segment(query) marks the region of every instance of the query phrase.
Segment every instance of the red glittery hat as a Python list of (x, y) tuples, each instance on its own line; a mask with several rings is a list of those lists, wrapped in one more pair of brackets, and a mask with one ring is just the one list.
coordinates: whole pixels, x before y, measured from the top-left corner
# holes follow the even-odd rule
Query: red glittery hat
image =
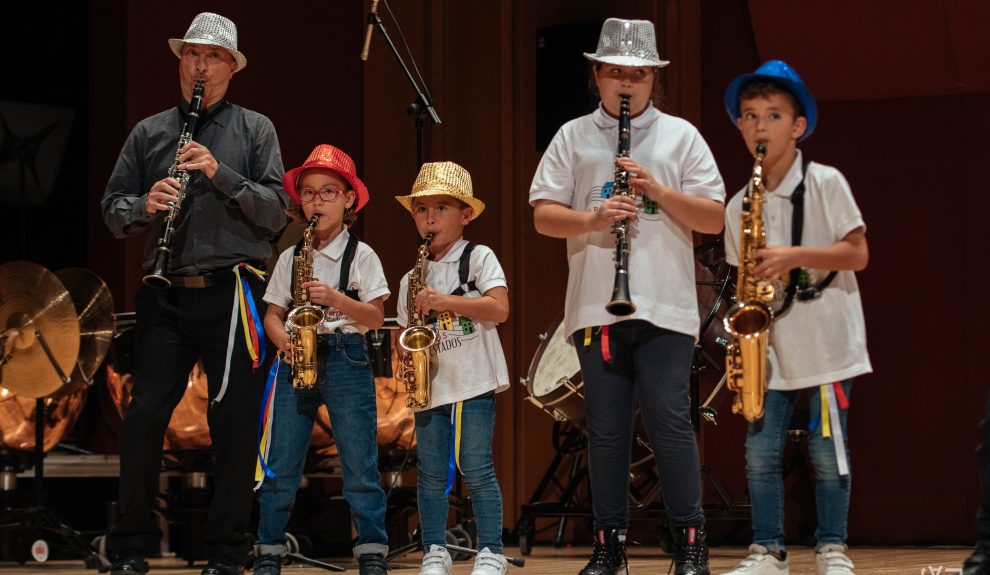
[(351, 157), (340, 149), (328, 144), (319, 144), (311, 153), (303, 165), (286, 172), (283, 177), (283, 187), (286, 193), (299, 204), (300, 200), (297, 189), (298, 180), (304, 170), (315, 168), (329, 169), (337, 173), (350, 184), (356, 195), (355, 212), (360, 211), (369, 200), (369, 195), (366, 185), (357, 177), (355, 164)]

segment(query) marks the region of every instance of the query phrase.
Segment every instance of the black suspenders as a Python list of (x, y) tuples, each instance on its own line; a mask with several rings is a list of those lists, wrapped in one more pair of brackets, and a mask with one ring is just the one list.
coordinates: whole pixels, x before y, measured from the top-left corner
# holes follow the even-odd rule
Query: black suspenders
[(472, 291), (478, 291), (474, 281), (468, 281), (470, 269), (470, 257), (471, 253), (475, 247), (475, 243), (469, 242), (465, 247), (459, 259), (459, 286), (449, 295), (455, 295), (459, 296)]
[[(821, 292), (833, 281), (838, 272), (832, 271), (816, 286), (811, 286), (798, 289), (802, 269), (796, 267), (790, 271), (790, 279), (785, 291), (786, 297), (783, 305), (776, 315), (783, 315), (792, 304), (795, 297), (800, 301), (807, 301), (815, 299), (821, 296)], [(805, 156), (802, 163), (801, 181), (792, 195), (791, 200), (793, 208), (792, 217), (792, 229), (791, 246), (801, 246), (803, 231), (805, 180), (806, 173), (810, 160)]]

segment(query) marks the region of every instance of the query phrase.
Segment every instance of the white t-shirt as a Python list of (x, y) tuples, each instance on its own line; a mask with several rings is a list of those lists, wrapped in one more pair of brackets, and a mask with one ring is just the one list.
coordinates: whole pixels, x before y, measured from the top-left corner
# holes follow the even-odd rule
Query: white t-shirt
[[(475, 320), (449, 311), (439, 314), (434, 325), (440, 335), (431, 350), (431, 371), (435, 374), (431, 380), (431, 401), (427, 409), (476, 397), (490, 391), (501, 392), (508, 388), (510, 382), (506, 363), (495, 322)], [(468, 280), (474, 282), (478, 291), (466, 292), (463, 297), (477, 298), (493, 288), (508, 287), (504, 273), (493, 251), (486, 246), (476, 245), (471, 253)], [(437, 291), (448, 294), (456, 290), (459, 285), (459, 258), (469, 242), (461, 238), (440, 261), (427, 261), (426, 284)], [(410, 269), (401, 280), (397, 305), (397, 322), (405, 328), (408, 322), (407, 295)]]
[[(772, 323), (769, 341), (769, 388), (781, 390), (796, 390), (855, 377), (872, 371), (866, 345), (865, 321), (855, 272), (840, 271), (819, 298), (802, 302), (795, 298), (789, 310)], [(823, 247), (835, 244), (856, 228), (865, 228), (865, 224), (845, 177), (834, 167), (810, 162), (805, 176), (804, 217), (801, 246)], [(802, 155), (799, 150), (796, 159), (777, 188), (764, 196), (763, 219), (768, 246), (791, 245), (793, 207), (791, 197), (801, 178)], [(741, 190), (729, 201), (726, 211), (725, 246), (727, 262), (738, 267), (740, 215), (743, 194)], [(783, 305), (787, 281), (774, 281), (775, 291), (774, 312)], [(813, 285), (818, 285), (828, 274), (830, 270), (808, 270)]]
[[(360, 301), (366, 303), (380, 297), (387, 299), (390, 294), (380, 260), (371, 247), (363, 242), (359, 241), (352, 261), (347, 289), (357, 290)], [(332, 288), (337, 289), (340, 281), (340, 263), (350, 235), (349, 230), (345, 229), (326, 246), (320, 250), (315, 251), (313, 264), (314, 276), (319, 280), (327, 283)], [(280, 255), (263, 298), (267, 302), (291, 310), (293, 306), (292, 281), (293, 247), (289, 247)], [(334, 307), (325, 307), (326, 319), (318, 328), (318, 333), (334, 333), (337, 328), (346, 333), (364, 333), (368, 330), (366, 326), (359, 324)]]
[[(630, 224), (629, 287), (631, 298), (637, 309), (631, 316), (620, 317), (611, 315), (604, 309), (613, 291), (615, 271), (615, 235), (609, 230), (583, 234), (566, 239), (569, 273), (565, 307), (564, 330), (569, 335), (584, 327), (605, 325), (626, 319), (642, 319), (660, 327), (697, 337), (700, 324), (696, 291), (692, 232), (668, 215), (654, 202), (645, 200), (637, 222)], [(551, 200), (581, 211), (596, 211), (611, 191), (615, 172), (615, 158), (618, 139), (618, 120), (609, 116), (600, 106), (595, 112), (568, 122), (558, 131), (541, 160), (531, 185), (529, 201)], [(645, 166), (656, 181), (691, 196), (725, 202), (725, 188), (710, 149), (695, 127), (683, 119), (662, 113), (650, 105), (644, 113), (631, 120), (631, 158)]]

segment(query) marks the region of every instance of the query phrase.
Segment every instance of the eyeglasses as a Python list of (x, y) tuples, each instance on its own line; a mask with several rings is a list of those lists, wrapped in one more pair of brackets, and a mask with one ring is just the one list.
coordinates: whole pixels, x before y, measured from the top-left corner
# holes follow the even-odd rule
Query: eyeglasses
[(302, 203), (308, 203), (314, 200), (317, 193), (322, 201), (329, 202), (334, 202), (348, 191), (346, 190), (327, 187), (319, 190), (307, 189), (303, 189), (299, 190), (300, 199)]

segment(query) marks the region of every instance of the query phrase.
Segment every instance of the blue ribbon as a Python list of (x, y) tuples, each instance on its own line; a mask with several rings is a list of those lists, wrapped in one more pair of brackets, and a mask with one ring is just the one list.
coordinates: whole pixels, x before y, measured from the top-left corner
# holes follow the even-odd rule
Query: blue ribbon
[(448, 496), (452, 490), (456, 475), (456, 436), (457, 432), (456, 425), (456, 418), (459, 402), (454, 402), (451, 407), (451, 424), (450, 443), (447, 481), (445, 491), (445, 496)]
[[(281, 359), (278, 356), (272, 364), (267, 378), (262, 400), (262, 407), (259, 411), (258, 440), (257, 439), (259, 461), (265, 476), (273, 479), (277, 476), (267, 465), (262, 449), (261, 441), (262, 441), (267, 412), (264, 407), (268, 405), (272, 394), (274, 393), (275, 382)], [(275, 409), (273, 404), (270, 409)]]
[(266, 351), (267, 345), (265, 337), (265, 333), (262, 320), (259, 315), (247, 277), (241, 276), (243, 290), (249, 307), (258, 336), (259, 346), (259, 364), (263, 364), (266, 356)]

